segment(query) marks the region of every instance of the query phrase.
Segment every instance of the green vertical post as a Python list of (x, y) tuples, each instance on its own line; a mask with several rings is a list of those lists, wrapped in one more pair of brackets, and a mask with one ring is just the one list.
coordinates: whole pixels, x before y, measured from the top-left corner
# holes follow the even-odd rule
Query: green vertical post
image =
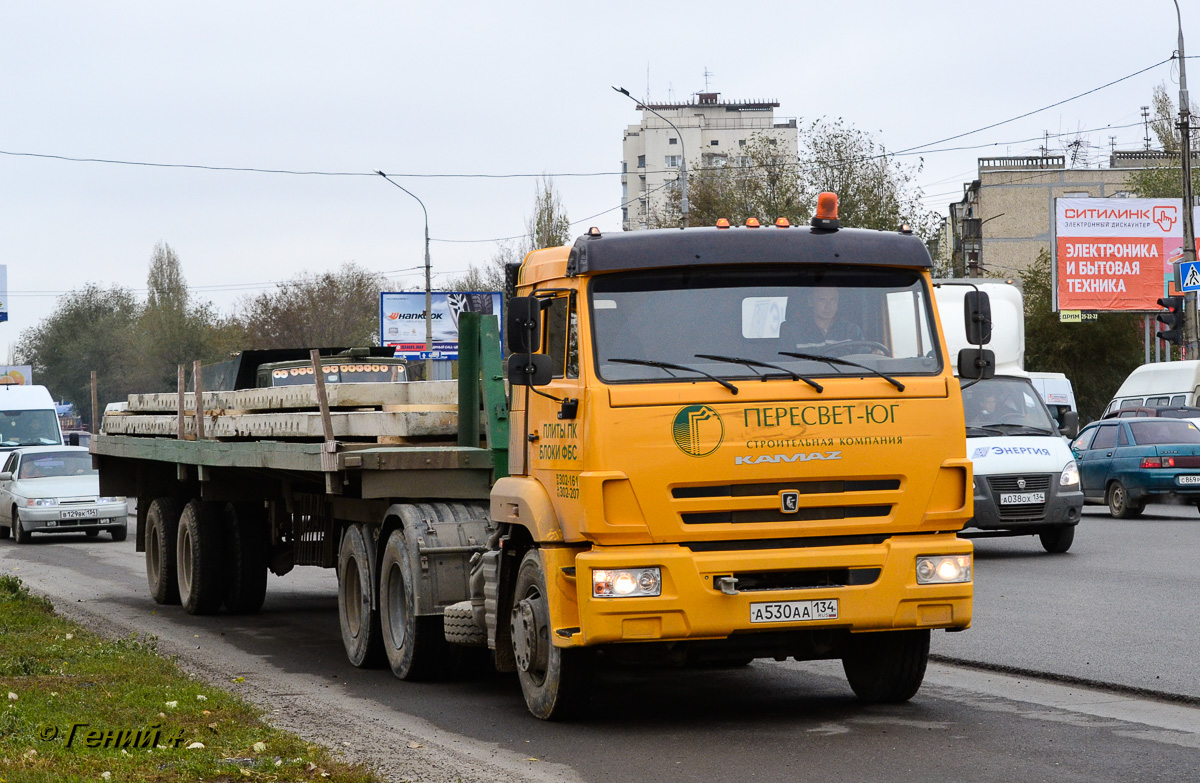
[(458, 369), (458, 445), (476, 448), (480, 446), (480, 326), (482, 318), (479, 313), (463, 312), (459, 318)]
[(490, 317), (480, 319), (479, 340), (480, 371), (482, 378), (482, 393), (486, 417), (488, 446), (493, 455), (493, 479), (500, 479), (509, 475), (509, 413), (503, 366), (501, 342), (497, 319)]

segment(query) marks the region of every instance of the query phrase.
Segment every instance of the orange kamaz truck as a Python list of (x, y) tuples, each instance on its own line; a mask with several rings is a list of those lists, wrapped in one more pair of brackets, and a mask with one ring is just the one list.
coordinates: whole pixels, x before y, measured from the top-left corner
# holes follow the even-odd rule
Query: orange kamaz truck
[[(825, 194), (812, 225), (660, 230), (605, 235), (593, 229), (570, 246), (533, 251), (516, 270), (505, 323), (510, 356), (503, 362), (496, 320), (470, 314), (461, 325), (459, 380), (377, 384), (314, 386), (130, 397), (128, 411), (110, 416), (92, 445), (104, 492), (138, 498), (137, 536), (153, 598), (198, 613), (255, 611), (262, 605), (266, 574), (305, 564), (337, 568), (342, 636), (350, 660), (361, 667), (383, 657), (400, 680), (445, 676), (460, 652), (476, 648), (499, 670), (517, 672), (529, 711), (541, 719), (567, 717), (585, 702), (594, 667), (633, 661), (674, 663), (841, 659), (852, 690), (866, 702), (909, 700), (922, 684), (932, 630), (964, 631), (972, 615), (972, 545), (955, 535), (972, 516), (972, 479), (961, 399), (931, 293), (930, 255), (912, 233), (840, 229), (833, 194)], [(969, 299), (968, 326), (986, 321), (986, 299)], [(984, 372), (982, 349), (959, 372)]]

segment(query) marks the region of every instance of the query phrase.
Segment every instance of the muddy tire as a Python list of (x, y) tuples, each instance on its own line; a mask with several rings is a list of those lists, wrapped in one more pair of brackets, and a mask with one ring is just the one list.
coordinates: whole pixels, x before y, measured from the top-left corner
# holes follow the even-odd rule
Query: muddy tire
[(522, 691), (528, 708), (534, 716), (544, 720), (559, 720), (577, 716), (587, 702), (591, 677), (591, 657), (586, 650), (557, 648), (552, 643), (547, 584), (539, 551), (535, 549), (526, 553), (518, 569), (510, 622), (512, 644)]
[(147, 511), (145, 535), (145, 558), (148, 583), (152, 597), (157, 604), (178, 605), (180, 600), (177, 578), (176, 547), (180, 508), (179, 504), (174, 498), (158, 498), (151, 502)]
[(417, 616), (416, 598), (418, 587), (414, 579), (412, 564), (414, 552), (403, 527), (392, 531), (385, 547), (381, 564), (379, 604), (383, 647), (394, 675), (400, 679), (411, 680), (429, 679), (443, 673), (449, 652), (443, 633), (441, 616)]
[(930, 634), (928, 629), (911, 631), (894, 631), (851, 635), (843, 660), (843, 667), (852, 690), (860, 700), (870, 703), (897, 703), (909, 700), (917, 693), (923, 680), (928, 659)]
[(454, 604), (445, 608), (443, 616), (443, 631), (445, 639), (451, 644), (476, 647), (487, 647), (487, 631), (475, 624), (470, 600)]
[(341, 636), (348, 659), (355, 667), (366, 668), (378, 666), (382, 659), (382, 645), (378, 612), (372, 609), (372, 592), (375, 583), (368, 549), (361, 526), (356, 524), (348, 527), (343, 536), (339, 550), (338, 567), (338, 608)]
[(223, 509), (223, 520), (226, 549), (227, 575), (223, 603), (229, 612), (237, 614), (253, 614), (259, 611), (264, 601), (267, 587), (268, 543), (264, 517), (262, 509), (251, 504), (230, 504)]
[(219, 505), (194, 499), (186, 504), (180, 517), (176, 543), (176, 567), (180, 601), (186, 612), (195, 615), (208, 615), (219, 611), (224, 593), (224, 533)]

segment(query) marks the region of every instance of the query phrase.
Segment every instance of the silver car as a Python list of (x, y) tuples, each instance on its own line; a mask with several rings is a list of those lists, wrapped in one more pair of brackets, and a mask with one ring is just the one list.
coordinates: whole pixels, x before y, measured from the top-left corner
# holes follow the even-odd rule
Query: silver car
[(88, 448), (65, 446), (22, 447), (9, 453), (0, 472), (0, 538), (7, 538), (11, 533), (17, 543), (28, 543), (33, 532), (83, 532), (92, 537), (106, 529), (115, 541), (125, 540), (127, 533), (127, 514), (126, 497), (99, 497), (99, 474), (93, 467)]

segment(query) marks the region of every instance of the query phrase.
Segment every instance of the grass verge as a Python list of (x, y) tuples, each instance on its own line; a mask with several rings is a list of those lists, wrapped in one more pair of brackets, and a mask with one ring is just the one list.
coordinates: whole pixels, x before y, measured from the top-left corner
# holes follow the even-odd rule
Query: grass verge
[(325, 749), (266, 725), (260, 711), (232, 694), (185, 676), (173, 662), (158, 656), (154, 637), (105, 640), (54, 614), (51, 602), (31, 594), (16, 576), (0, 575), (0, 783), (43, 783), (78, 780), (97, 781), (331, 781), (335, 783), (376, 783), (379, 779), (365, 769), (337, 760)]

